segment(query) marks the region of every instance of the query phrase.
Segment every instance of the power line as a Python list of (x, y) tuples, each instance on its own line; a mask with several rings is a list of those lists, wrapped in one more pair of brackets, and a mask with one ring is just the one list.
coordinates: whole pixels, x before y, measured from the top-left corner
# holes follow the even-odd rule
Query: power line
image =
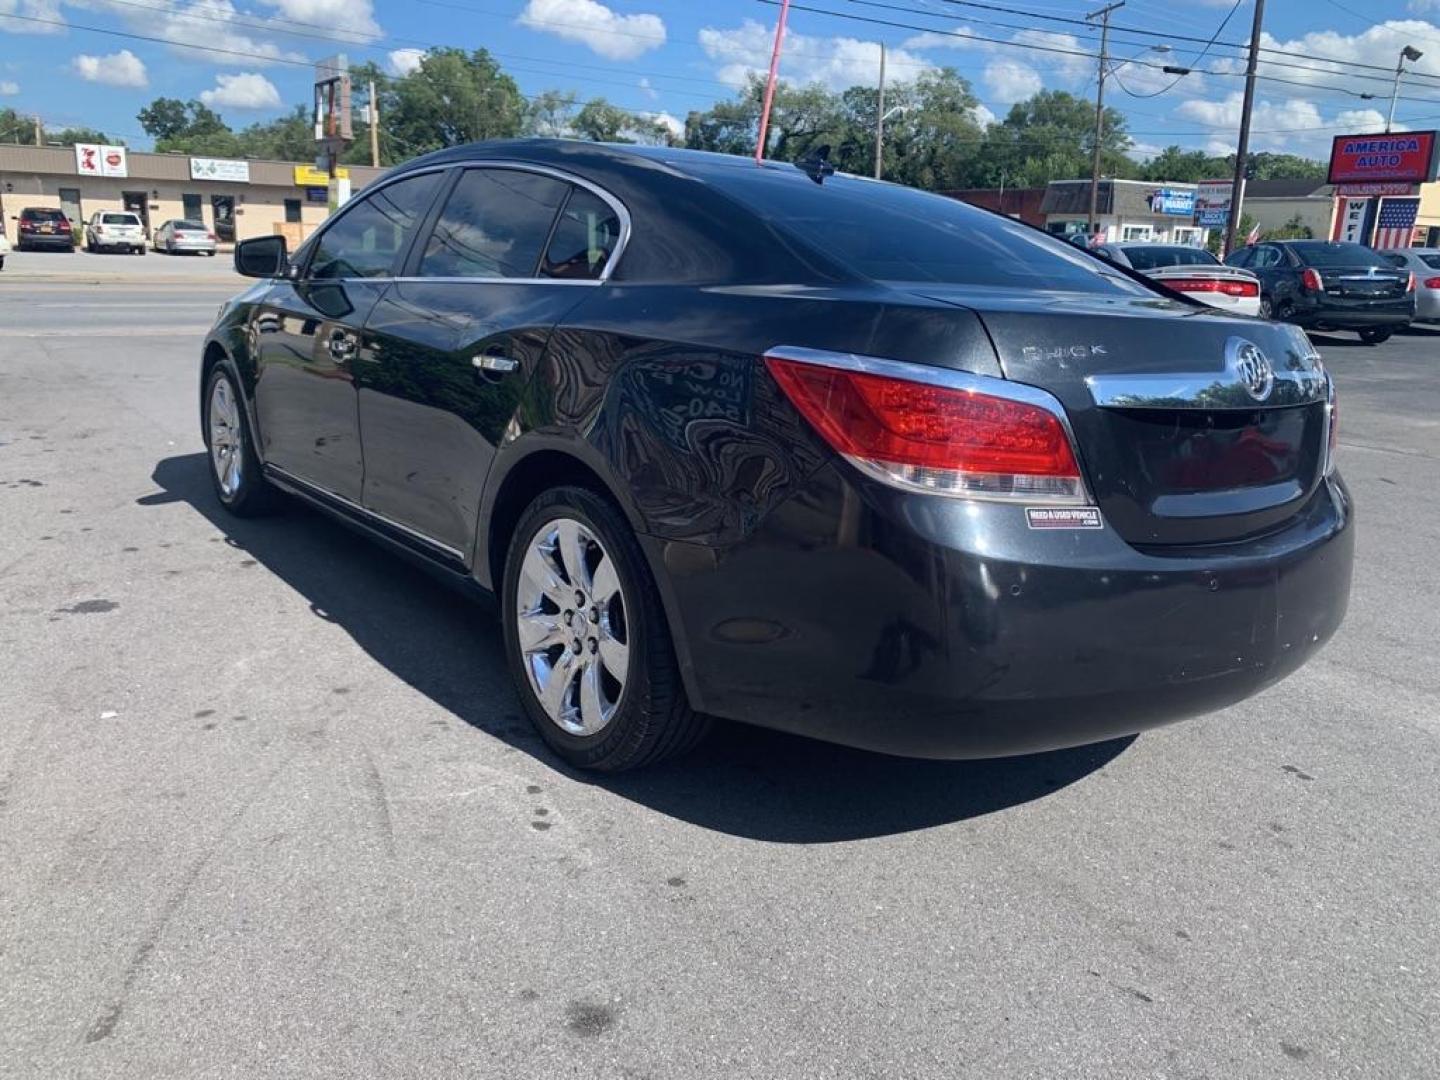
[[(1117, 69), (1111, 72), (1118, 86), (1129, 96), (1142, 99), (1157, 97), (1167, 92), (1180, 82), (1187, 73), (1183, 72), (1176, 75), (1174, 79), (1163, 87), (1150, 93), (1138, 93), (1128, 88), (1120, 78)], [(1192, 67), (1203, 58), (1240, 6), (1243, 0), (1236, 0), (1224, 17), (1213, 35), (1188, 66)]]

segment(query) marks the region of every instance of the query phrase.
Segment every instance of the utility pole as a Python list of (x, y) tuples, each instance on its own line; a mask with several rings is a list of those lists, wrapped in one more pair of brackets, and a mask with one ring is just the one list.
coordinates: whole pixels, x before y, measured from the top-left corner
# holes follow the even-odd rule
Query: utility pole
[(368, 82), (369, 106), (368, 110), (369, 122), (370, 147), (372, 162), (372, 167), (380, 167), (378, 130), (379, 122), (379, 109), (374, 80)]
[(874, 172), (875, 179), (880, 179), (882, 174), (883, 142), (883, 133), (885, 114), (885, 84), (886, 62), (886, 45), (881, 41), (877, 109)]
[(41, 119), (39, 115), (33, 116), (34, 128), (34, 133), (35, 145), (38, 147), (43, 146), (43, 128)]
[(762, 164), (766, 153), (769, 121), (777, 78), (785, 31), (791, 0), (780, 0), (781, 5), (775, 33), (770, 66), (761, 111), (755, 155), (756, 165)]
[(1254, 11), (1251, 37), (1249, 46), (1244, 93), (1230, 208), (1222, 250), (1222, 257), (1232, 251), (1242, 211), (1248, 154), (1248, 147), (1264, 9), (1264, 0), (1254, 0)]
[(1124, 6), (1125, 0), (1117, 0), (1107, 6), (1085, 16), (1087, 21), (1097, 18), (1102, 19), (1102, 34), (1098, 68), (1095, 137), (1094, 141), (1088, 224), (1089, 234), (1093, 239), (1097, 224), (1098, 188), (1101, 164), (1101, 148), (1103, 140), (1103, 97), (1108, 59), (1108, 32), (1110, 15), (1112, 11)]

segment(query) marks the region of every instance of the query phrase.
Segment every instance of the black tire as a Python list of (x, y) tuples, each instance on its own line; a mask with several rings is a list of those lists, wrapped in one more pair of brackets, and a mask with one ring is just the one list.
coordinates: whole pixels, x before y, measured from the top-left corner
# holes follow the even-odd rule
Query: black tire
[[(692, 710), (686, 697), (661, 600), (635, 536), (624, 516), (610, 501), (585, 488), (564, 486), (542, 493), (526, 508), (516, 527), (507, 554), (501, 597), (501, 612), (508, 663), (523, 707), (541, 736), (555, 752), (573, 767), (603, 772), (616, 772), (650, 765), (691, 749), (709, 730), (709, 718)], [(559, 518), (575, 520), (591, 532), (613, 563), (625, 604), (624, 615), (628, 661), (624, 687), (609, 721), (592, 735), (573, 734), (551, 719), (531, 685), (519, 644), (517, 604), (522, 565), (529, 547), (545, 526)]]
[(1260, 317), (1266, 319), (1274, 319), (1272, 302), (1269, 297), (1262, 296), (1260, 302)]
[[(251, 517), (274, 512), (280, 501), (280, 493), (264, 479), (260, 462), (256, 454), (249, 419), (233, 378), (223, 365), (216, 365), (208, 376), (202, 403), (202, 435), (206, 446), (208, 471), (217, 499), (226, 510), (239, 517)], [(212, 446), (211, 412), (216, 385), (223, 381), (236, 405), (240, 438), (240, 469), (237, 483), (231, 492), (222, 484)]]
[(1358, 331), (1361, 342), (1370, 345), (1377, 345), (1389, 339), (1393, 333), (1392, 327), (1366, 327)]

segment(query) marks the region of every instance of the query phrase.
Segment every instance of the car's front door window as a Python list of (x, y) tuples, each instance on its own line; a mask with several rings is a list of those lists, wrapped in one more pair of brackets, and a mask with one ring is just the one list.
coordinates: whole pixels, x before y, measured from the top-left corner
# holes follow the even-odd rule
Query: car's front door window
[(308, 272), (309, 278), (321, 280), (390, 276), (428, 209), (441, 179), (441, 173), (425, 173), (390, 184), (345, 210), (344, 214), (325, 230), (316, 241)]

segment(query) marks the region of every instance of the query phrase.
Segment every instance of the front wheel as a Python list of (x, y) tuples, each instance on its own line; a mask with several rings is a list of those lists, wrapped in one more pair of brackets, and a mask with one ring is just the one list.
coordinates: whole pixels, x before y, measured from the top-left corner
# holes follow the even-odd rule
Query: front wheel
[(1392, 336), (1393, 330), (1388, 327), (1366, 327), (1359, 331), (1360, 340), (1367, 345), (1377, 345), (1387, 340)]
[(217, 365), (210, 374), (204, 399), (203, 431), (211, 465), (210, 472), (213, 487), (220, 502), (230, 512), (242, 518), (273, 510), (278, 494), (265, 480), (255, 451), (244, 406), (231, 375), (223, 366)]
[(501, 597), (507, 655), (519, 696), (533, 724), (552, 749), (573, 766), (611, 773), (654, 763), (693, 747), (708, 729), (708, 719), (689, 708), (660, 598), (628, 521), (610, 502), (584, 487), (560, 487), (538, 496), (520, 517), (508, 553)]

